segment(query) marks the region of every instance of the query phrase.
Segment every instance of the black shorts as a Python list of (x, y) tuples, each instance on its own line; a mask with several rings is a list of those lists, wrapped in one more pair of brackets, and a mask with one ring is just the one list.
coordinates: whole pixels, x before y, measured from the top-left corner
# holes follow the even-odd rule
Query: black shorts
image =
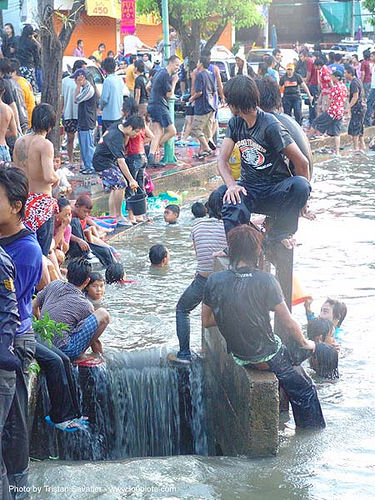
[(66, 133), (73, 133), (77, 132), (78, 124), (78, 119), (68, 119), (63, 121), (64, 129)]
[(358, 109), (352, 109), (350, 123), (349, 121), (348, 131), (348, 135), (353, 136), (363, 136), (364, 132), (364, 122), (366, 111), (366, 107), (362, 107)]
[(329, 116), (327, 112), (324, 112), (316, 118), (313, 122), (312, 127), (316, 130), (323, 134), (326, 133), (330, 136), (336, 136), (340, 135), (342, 119), (337, 120)]
[(194, 116), (194, 106), (190, 105), (192, 104), (187, 104), (185, 110), (186, 117), (187, 116)]
[(154, 122), (158, 123), (164, 128), (166, 128), (172, 124), (172, 122), (171, 117), (169, 112), (169, 108), (166, 107), (162, 105), (156, 104), (149, 104), (147, 110), (150, 117), (153, 123)]

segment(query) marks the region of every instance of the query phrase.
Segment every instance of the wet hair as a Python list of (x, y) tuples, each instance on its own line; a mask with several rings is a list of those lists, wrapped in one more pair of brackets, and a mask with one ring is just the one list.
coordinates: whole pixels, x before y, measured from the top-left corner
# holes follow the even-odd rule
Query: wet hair
[(130, 126), (133, 130), (140, 129), (144, 129), (145, 127), (145, 123), (143, 118), (137, 115), (131, 115), (123, 120), (122, 124), (124, 128), (128, 127)]
[(0, 79), (0, 95), (2, 95), (5, 91), (5, 83), (3, 78), (1, 76)]
[(169, 210), (176, 215), (177, 215), (177, 218), (180, 214), (180, 207), (178, 205), (174, 204), (170, 204), (165, 207), (165, 210)]
[(77, 199), (75, 205), (78, 207), (83, 206), (91, 210), (93, 207), (93, 202), (91, 198), (87, 195), (85, 194), (81, 194)]
[(214, 190), (210, 195), (208, 199), (206, 207), (207, 207), (208, 214), (210, 218), (215, 218), (220, 220), (222, 219), (222, 215), (223, 199), (224, 193), (221, 188)]
[(228, 250), (229, 260), (232, 268), (236, 268), (241, 260), (242, 261), (254, 267), (258, 267), (262, 254), (262, 236), (260, 232), (248, 225), (242, 225), (234, 228), (227, 234)]
[(34, 132), (47, 132), (51, 131), (54, 127), (56, 123), (56, 114), (53, 108), (50, 104), (45, 103), (41, 103), (35, 107), (32, 113), (31, 126)]
[(151, 264), (155, 265), (159, 265), (162, 263), (163, 259), (167, 258), (168, 253), (167, 249), (164, 245), (160, 244), (155, 244), (150, 248), (149, 253), (149, 257)]
[(342, 55), (340, 53), (336, 53), (334, 56), (335, 63), (336, 62), (340, 62), (342, 59)]
[(107, 283), (110, 284), (116, 283), (121, 281), (124, 277), (124, 273), (125, 271), (123, 266), (121, 263), (117, 262), (117, 263), (110, 264), (106, 269), (105, 274), (105, 278)]
[(21, 38), (29, 38), (33, 35), (34, 31), (34, 29), (31, 24), (26, 24), (23, 29), (21, 34)]
[(68, 282), (76, 286), (82, 286), (85, 281), (89, 278), (91, 273), (92, 267), (89, 261), (84, 257), (79, 257), (81, 258), (76, 258), (71, 261), (68, 266), (67, 271), (67, 278)]
[(343, 80), (344, 76), (342, 72), (337, 70), (338, 71), (335, 71), (331, 74), (340, 80)]
[(262, 79), (256, 79), (256, 84), (259, 92), (260, 100), (259, 105), (262, 110), (266, 112), (272, 112), (280, 108), (281, 100), (281, 95), (279, 86), (275, 80), (267, 77)]
[(351, 75), (354, 76), (356, 75), (355, 69), (350, 65), (345, 65), (345, 71)]
[(4, 189), (10, 205), (15, 208), (17, 202), (21, 202), (21, 208), (18, 214), (21, 221), (25, 216), (25, 206), (27, 201), (29, 188), (29, 182), (24, 172), (16, 166), (6, 166), (0, 164), (0, 184)]
[(206, 216), (207, 215), (207, 211), (205, 206), (203, 203), (199, 202), (194, 202), (191, 207), (191, 211), (195, 218), (202, 218)]
[(84, 60), (80, 59), (79, 59), (75, 61), (73, 65), (72, 71), (74, 74), (76, 70), (80, 69), (84, 68), (82, 67), (87, 65), (87, 64)]
[(315, 341), (316, 338), (322, 335), (323, 342), (325, 341), (334, 327), (333, 323), (329, 319), (315, 318), (307, 323), (307, 335), (308, 339)]
[(174, 55), (170, 56), (167, 60), (167, 64), (173, 63), (180, 59), (177, 55)]
[(317, 58), (316, 60), (315, 58), (314, 65), (317, 66), (322, 66), (320, 67), (324, 66), (324, 62), (323, 59), (319, 58)]
[(113, 57), (106, 57), (103, 62), (102, 65), (102, 67), (106, 73), (111, 74), (115, 72), (116, 66), (116, 62)]
[(224, 93), (227, 103), (235, 109), (244, 113), (255, 110), (259, 104), (259, 92), (255, 82), (252, 78), (244, 75), (237, 75), (224, 84)]
[(137, 115), (138, 113), (138, 105), (134, 98), (132, 97), (128, 97), (124, 99), (123, 104), (122, 110), (125, 116)]
[(11, 70), (10, 59), (5, 57), (0, 59), (0, 72), (2, 72), (5, 76), (5, 74), (9, 74)]
[(324, 303), (326, 303), (330, 304), (333, 310), (333, 319), (337, 319), (338, 321), (337, 327), (340, 327), (345, 318), (347, 314), (347, 307), (345, 303), (328, 297), (327, 298)]
[(15, 34), (15, 32), (14, 27), (12, 23), (5, 23), (4, 25), (4, 29), (7, 25), (8, 26), (11, 28), (12, 36), (16, 35)]
[(141, 60), (136, 60), (134, 63), (135, 69), (140, 73), (144, 73), (145, 69), (145, 66), (143, 61)]
[(86, 288), (91, 285), (96, 281), (105, 282), (105, 280), (101, 273), (97, 272), (91, 272), (90, 276), (90, 280), (86, 287)]
[(199, 59), (200, 62), (206, 70), (210, 65), (210, 56), (206, 55), (201, 55)]
[(13, 58), (11, 59), (10, 60), (10, 71), (11, 73), (16, 72), (17, 76), (18, 75), (20, 74), (19, 70), (20, 66), (20, 63), (18, 59), (14, 58)]
[(58, 206), (59, 208), (60, 213), (65, 207), (70, 206), (70, 203), (68, 199), (64, 198), (59, 198), (57, 201)]

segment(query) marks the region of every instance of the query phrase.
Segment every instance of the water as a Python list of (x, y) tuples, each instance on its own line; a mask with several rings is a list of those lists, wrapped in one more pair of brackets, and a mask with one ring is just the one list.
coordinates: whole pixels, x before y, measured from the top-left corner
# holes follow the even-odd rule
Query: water
[[(314, 167), (314, 190), (311, 205), (325, 210), (315, 222), (301, 221), (297, 239), (303, 244), (296, 250), (295, 269), (304, 285), (314, 296), (313, 310), (317, 311), (327, 295), (340, 298), (348, 304), (348, 313), (341, 338), (340, 379), (335, 382), (317, 382), (327, 427), (324, 431), (296, 433), (281, 426), (280, 451), (277, 457), (258, 460), (240, 458), (189, 456), (131, 459), (114, 462), (90, 463), (42, 462), (31, 465), (31, 482), (42, 490), (32, 498), (65, 499), (181, 498), (190, 499), (290, 500), (373, 499), (375, 488), (375, 392), (373, 388), (375, 377), (375, 339), (373, 334), (375, 294), (375, 256), (374, 247), (375, 225), (375, 159), (346, 159)], [(105, 344), (130, 350), (162, 345), (173, 348), (175, 344), (174, 309), (177, 299), (192, 278), (194, 270), (193, 251), (188, 237), (190, 216), (186, 210), (178, 227), (166, 227), (160, 222), (136, 230), (134, 238), (123, 244), (120, 251), (130, 277), (138, 280), (138, 284), (124, 288), (112, 288), (106, 301), (112, 312), (112, 328), (105, 334)], [(170, 270), (158, 273), (151, 272), (147, 262), (147, 248), (158, 241), (168, 244), (172, 254)], [(193, 345), (200, 346), (199, 311), (192, 315)], [(293, 312), (301, 324), (305, 323), (303, 306), (297, 306)], [(67, 487), (67, 491), (52, 492), (48, 487)], [(98, 489), (80, 493), (79, 487)]]

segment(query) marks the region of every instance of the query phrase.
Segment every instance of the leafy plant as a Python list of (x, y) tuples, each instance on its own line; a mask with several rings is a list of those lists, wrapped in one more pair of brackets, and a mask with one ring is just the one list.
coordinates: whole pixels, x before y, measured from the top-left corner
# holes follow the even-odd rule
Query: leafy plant
[(46, 341), (49, 346), (53, 345), (52, 344), (52, 340), (55, 335), (60, 335), (58, 336), (63, 337), (63, 331), (69, 330), (69, 326), (62, 322), (57, 322), (51, 319), (48, 313), (45, 313), (42, 318), (38, 319), (34, 316), (33, 319), (33, 326), (34, 332), (40, 336), (43, 341)]

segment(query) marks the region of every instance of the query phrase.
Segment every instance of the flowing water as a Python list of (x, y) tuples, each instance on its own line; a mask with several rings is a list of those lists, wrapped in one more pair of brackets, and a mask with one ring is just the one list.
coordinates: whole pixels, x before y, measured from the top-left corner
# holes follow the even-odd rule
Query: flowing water
[[(275, 458), (255, 459), (204, 456), (205, 446), (201, 428), (195, 429), (200, 444), (196, 449), (200, 455), (176, 456), (157, 458), (131, 458), (119, 461), (91, 462), (45, 461), (31, 464), (31, 483), (34, 488), (33, 498), (58, 499), (97, 499), (156, 498), (269, 500), (308, 499), (373, 499), (375, 495), (375, 362), (375, 338), (373, 334), (375, 315), (375, 171), (375, 157), (336, 160), (315, 167), (311, 206), (324, 210), (314, 222), (301, 220), (298, 236), (300, 244), (295, 251), (295, 270), (304, 285), (314, 296), (313, 308), (317, 313), (326, 296), (337, 297), (347, 303), (348, 313), (340, 339), (341, 349), (339, 365), (340, 379), (335, 382), (316, 380), (327, 424), (325, 431), (297, 433), (280, 425), (280, 452)], [(174, 310), (178, 298), (194, 274), (194, 256), (189, 234), (192, 219), (188, 209), (183, 211), (179, 225), (168, 227), (158, 218), (153, 225), (137, 227), (128, 240), (118, 246), (129, 277), (137, 280), (135, 284), (121, 287), (107, 286), (106, 306), (111, 310), (112, 324), (104, 336), (105, 346), (133, 351), (156, 348), (176, 349)], [(155, 242), (164, 242), (171, 251), (170, 269), (156, 270), (150, 269), (147, 258), (148, 248)], [(192, 313), (192, 346), (199, 347), (200, 341), (199, 310)], [(301, 324), (305, 322), (303, 306), (296, 306), (294, 314)], [(169, 382), (173, 393), (173, 378), (166, 377), (163, 383)]]

